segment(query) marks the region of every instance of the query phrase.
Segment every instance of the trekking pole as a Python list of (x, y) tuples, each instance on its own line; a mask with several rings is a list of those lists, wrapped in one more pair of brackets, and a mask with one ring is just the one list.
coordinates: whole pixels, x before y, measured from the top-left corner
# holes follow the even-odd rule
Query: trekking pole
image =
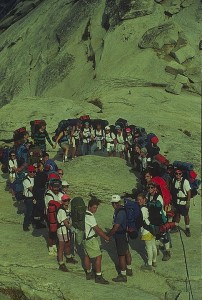
[(74, 257), (77, 252), (76, 243), (76, 239), (75, 232), (73, 232), (73, 245), (74, 243), (73, 252)]
[(184, 257), (186, 272), (187, 275), (186, 280), (186, 291), (188, 291), (187, 283), (187, 281), (190, 289), (191, 299), (189, 300), (194, 300), (192, 288), (189, 276), (189, 274), (187, 262), (185, 248), (184, 243), (182, 237), (181, 230), (179, 227), (179, 232), (182, 245)]

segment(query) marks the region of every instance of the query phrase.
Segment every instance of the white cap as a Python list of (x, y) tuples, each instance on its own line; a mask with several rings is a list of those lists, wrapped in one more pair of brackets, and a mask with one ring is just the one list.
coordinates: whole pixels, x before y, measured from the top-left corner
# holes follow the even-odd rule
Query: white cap
[(105, 130), (110, 130), (110, 128), (111, 127), (107, 126), (106, 125)]
[(66, 182), (68, 181), (62, 181), (62, 186), (68, 186), (70, 185)]
[(119, 203), (117, 202), (121, 201), (121, 197), (118, 195), (112, 195), (111, 202), (112, 203)]
[(149, 158), (151, 157), (147, 158), (147, 162), (151, 162), (151, 158)]

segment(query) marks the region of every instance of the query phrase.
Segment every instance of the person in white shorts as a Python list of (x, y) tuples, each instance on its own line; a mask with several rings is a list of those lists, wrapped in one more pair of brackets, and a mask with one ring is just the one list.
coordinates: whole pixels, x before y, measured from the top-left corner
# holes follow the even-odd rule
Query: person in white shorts
[(58, 224), (57, 235), (59, 243), (58, 248), (58, 256), (59, 270), (60, 270), (64, 272), (68, 272), (68, 270), (65, 264), (64, 265), (63, 256), (67, 257), (66, 258), (66, 262), (74, 264), (78, 262), (72, 257), (71, 252), (70, 243), (71, 237), (71, 233), (70, 229), (72, 224), (71, 218), (70, 211), (68, 208), (70, 201), (71, 200), (69, 195), (65, 194), (64, 194), (61, 199), (61, 209), (60, 207), (57, 213), (57, 218)]
[(123, 133), (120, 126), (118, 124), (115, 128), (117, 132), (116, 138), (117, 142), (116, 147), (116, 152), (119, 153), (120, 158), (124, 159), (125, 142), (124, 140)]

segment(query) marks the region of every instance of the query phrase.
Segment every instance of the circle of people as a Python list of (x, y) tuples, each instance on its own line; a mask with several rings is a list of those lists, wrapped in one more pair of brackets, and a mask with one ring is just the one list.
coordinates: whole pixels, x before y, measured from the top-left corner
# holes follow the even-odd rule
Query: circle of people
[[(79, 119), (62, 120), (59, 124), (51, 141), (46, 129), (46, 122), (42, 120), (30, 122), (32, 143), (24, 126), (14, 132), (14, 147), (9, 150), (8, 168), (9, 178), (9, 187), (13, 199), (18, 205), (18, 213), (24, 213), (23, 230), (29, 232), (31, 223), (35, 229), (48, 228), (48, 255), (56, 256), (60, 271), (68, 272), (67, 264), (76, 264), (75, 254), (81, 246), (84, 252), (84, 261), (86, 280), (95, 280), (95, 283), (109, 284), (108, 280), (104, 279), (101, 268), (102, 256), (100, 248), (99, 236), (108, 244), (113, 237), (116, 246), (119, 265), (119, 271), (117, 277), (113, 278), (113, 282), (127, 282), (127, 276), (133, 276), (131, 254), (129, 248), (129, 240), (137, 238), (138, 234), (145, 243), (147, 255), (147, 262), (140, 268), (144, 271), (153, 271), (157, 266), (157, 257), (162, 249), (163, 256), (161, 260), (166, 261), (171, 258), (171, 242), (170, 233), (179, 232), (180, 216), (184, 217), (186, 237), (191, 237), (189, 215), (190, 201), (197, 193), (198, 186), (193, 188), (197, 176), (193, 168), (185, 163), (177, 161), (170, 165), (166, 157), (160, 154), (159, 141), (158, 137), (153, 133), (147, 134), (144, 128), (133, 125), (129, 126), (127, 120), (119, 119), (112, 126), (105, 120), (92, 120), (87, 116), (83, 116)], [(112, 195), (110, 201), (114, 209), (113, 226), (109, 232), (104, 232), (98, 225), (94, 215), (98, 208), (100, 201), (92, 194), (87, 207), (81, 197), (71, 198), (69, 194), (69, 184), (63, 177), (64, 173), (50, 157), (46, 150), (46, 139), (53, 148), (59, 145), (63, 151), (63, 163), (82, 155), (93, 155), (97, 153), (101, 155), (115, 156), (118, 154), (120, 158), (125, 159), (132, 170), (137, 172), (140, 183), (139, 187), (130, 194), (126, 192), (122, 195)], [(2, 164), (2, 171), (6, 172), (5, 160)], [(92, 259), (96, 261), (93, 270)], [(189, 177), (185, 176), (189, 171)]]

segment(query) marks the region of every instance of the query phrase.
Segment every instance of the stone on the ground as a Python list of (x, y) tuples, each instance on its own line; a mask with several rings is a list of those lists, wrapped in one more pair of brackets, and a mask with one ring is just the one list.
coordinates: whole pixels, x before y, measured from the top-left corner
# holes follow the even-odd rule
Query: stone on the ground
[(195, 52), (193, 48), (189, 45), (187, 45), (177, 50), (175, 50), (175, 49), (171, 51), (171, 55), (174, 57), (177, 62), (181, 64), (189, 59), (194, 57), (195, 56)]
[(177, 0), (171, 0), (171, 4), (169, 1), (169, 5), (166, 7), (165, 12), (168, 14), (173, 15), (179, 13), (179, 12), (181, 9), (181, 1)]
[(174, 82), (170, 84), (166, 87), (166, 88), (165, 90), (170, 93), (178, 95), (180, 94), (183, 86), (183, 84), (179, 82)]
[(119, 15), (122, 20), (132, 19), (135, 18), (147, 15), (152, 14), (154, 10), (155, 4), (153, 0), (135, 0), (137, 1), (129, 0), (119, 0), (118, 3), (119, 11)]
[(176, 45), (178, 40), (178, 36), (179, 28), (173, 23), (169, 22), (169, 23), (162, 24), (158, 26), (151, 28), (145, 32), (140, 41), (138, 45), (139, 47), (144, 49), (147, 48), (161, 49), (164, 45)]
[(174, 61), (172, 61), (168, 63), (165, 68), (165, 71), (174, 75), (180, 74), (184, 74), (185, 70), (186, 72), (186, 67), (181, 65), (178, 63)]
[(187, 77), (180, 74), (179, 73), (176, 77), (176, 81), (182, 84), (184, 85), (182, 86), (187, 86), (189, 82), (189, 79)]

